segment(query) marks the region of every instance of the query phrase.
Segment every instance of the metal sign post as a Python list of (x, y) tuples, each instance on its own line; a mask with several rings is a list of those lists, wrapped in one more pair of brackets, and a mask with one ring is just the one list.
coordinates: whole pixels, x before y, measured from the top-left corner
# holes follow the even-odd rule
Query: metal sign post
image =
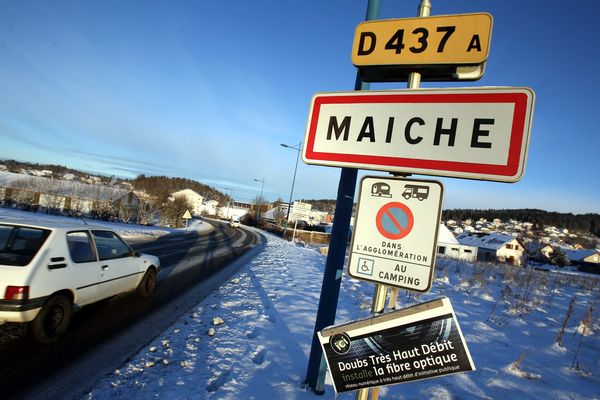
[[(385, 305), (387, 290), (387, 286), (382, 284), (376, 284), (372, 307), (372, 313), (384, 313)], [(407, 87), (410, 89), (415, 89), (419, 87), (422, 74), (414, 72), (409, 74)], [(421, 0), (420, 5), (419, 3), (418, 17), (426, 17), (430, 15), (431, 5), (430, 0)], [(369, 388), (357, 390), (356, 400), (367, 400), (369, 395)], [(371, 391), (371, 400), (377, 400), (379, 393), (378, 387)], [(392, 300), (390, 298), (390, 303), (396, 304), (396, 299)], [(397, 295), (397, 291), (391, 293)]]

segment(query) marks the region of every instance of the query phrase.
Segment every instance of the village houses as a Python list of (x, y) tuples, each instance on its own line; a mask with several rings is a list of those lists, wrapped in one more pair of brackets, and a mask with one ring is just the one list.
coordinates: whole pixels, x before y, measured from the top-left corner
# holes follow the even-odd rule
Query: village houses
[(477, 259), (483, 261), (492, 261), (497, 260), (519, 266), (524, 265), (526, 250), (525, 246), (519, 238), (509, 235), (496, 232), (488, 233), (461, 234), (456, 238), (460, 244), (477, 247)]

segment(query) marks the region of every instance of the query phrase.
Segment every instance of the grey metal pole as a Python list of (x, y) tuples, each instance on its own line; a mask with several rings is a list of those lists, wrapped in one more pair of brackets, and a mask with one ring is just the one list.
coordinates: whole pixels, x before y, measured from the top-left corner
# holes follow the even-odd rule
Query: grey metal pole
[[(375, 294), (372, 307), (372, 312), (376, 313), (380, 313), (384, 311), (387, 288), (379, 288), (379, 286), (383, 286), (385, 285), (376, 284)], [(421, 78), (421, 74), (417, 72), (413, 72), (409, 74), (407, 85), (407, 89), (415, 89), (420, 87)], [(421, 0), (418, 11), (418, 17), (426, 17), (430, 15), (431, 9), (431, 4), (430, 0)], [(395, 308), (397, 304), (398, 288), (392, 288), (390, 295), (388, 306), (390, 308)]]
[[(421, 73), (414, 72), (409, 74), (407, 88), (412, 89), (419, 88), (421, 80)], [(419, 6), (418, 13), (418, 17), (426, 17), (430, 15), (431, 9), (431, 4), (430, 0), (421, 0)]]
[(291, 208), (291, 204), (293, 196), (293, 191), (294, 189), (297, 170), (302, 143), (301, 141), (297, 146), (290, 146), (283, 144), (280, 145), (287, 148), (297, 149), (297, 157), (294, 172), (292, 184), (288, 206), (285, 224), (283, 235), (283, 239), (285, 239), (289, 223), (289, 217)]
[[(254, 179), (254, 181), (261, 182), (261, 190), (259, 199), (262, 203), (263, 199), (262, 197), (263, 195), (263, 190), (265, 181), (264, 177), (260, 179)], [(258, 205), (257, 216), (257, 221), (260, 217), (260, 204)]]
[[(372, 313), (380, 313), (384, 312), (387, 292), (387, 286), (382, 284), (376, 284), (372, 306)], [(414, 72), (409, 74), (407, 85), (407, 88), (412, 89), (419, 88), (421, 80), (421, 73)], [(430, 0), (421, 0), (419, 5), (418, 14), (419, 17), (425, 17), (430, 15), (431, 7)], [(357, 390), (356, 400), (367, 400), (369, 397), (369, 388)], [(391, 292), (389, 308), (393, 305), (395, 309), (397, 296), (397, 290)], [(378, 392), (372, 394), (371, 400), (375, 400), (378, 396)], [(393, 300), (391, 296), (395, 296)]]
[(388, 286), (382, 284), (376, 284), (374, 292), (374, 295), (371, 309), (373, 313), (380, 313), (384, 312)]
[(232, 194), (233, 190), (232, 188), (223, 188), (227, 191), (231, 191), (230, 192), (229, 198), (228, 205), (227, 219), (230, 219), (231, 211), (230, 209), (231, 207)]

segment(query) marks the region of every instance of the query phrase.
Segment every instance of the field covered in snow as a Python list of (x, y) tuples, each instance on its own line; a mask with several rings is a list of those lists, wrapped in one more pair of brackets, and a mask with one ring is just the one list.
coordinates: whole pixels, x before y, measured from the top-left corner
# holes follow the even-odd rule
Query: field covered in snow
[[(266, 248), (243, 267), (232, 278), (190, 310), (173, 325), (157, 337), (150, 337), (143, 350), (87, 391), (85, 399), (303, 399), (334, 398), (334, 392), (329, 377), (326, 382), (326, 394), (322, 397), (317, 396), (303, 386), (325, 261), (324, 257), (313, 249), (298, 246), (267, 234)], [(600, 399), (600, 323), (598, 319), (600, 300), (600, 281), (598, 276), (524, 270), (520, 268), (491, 264), (471, 264), (438, 258), (435, 280), (431, 291), (424, 295), (400, 291), (400, 308), (445, 296), (451, 300), (477, 370), (473, 372), (384, 387), (380, 391), (380, 399)], [(336, 324), (369, 317), (374, 285), (343, 276)], [(168, 229), (106, 223), (128, 238), (169, 234)], [(0, 220), (21, 219), (54, 219), (58, 217), (0, 209)], [(206, 229), (206, 225), (197, 221), (188, 229)], [(354, 399), (353, 392), (337, 396), (341, 399)]]
[[(175, 398), (202, 399), (311, 399), (320, 398), (305, 388), (304, 381), (325, 258), (315, 251), (269, 236), (265, 250), (244, 267), (229, 281), (201, 302), (161, 335), (149, 341), (145, 349), (107, 377), (86, 395), (87, 399)], [(380, 392), (380, 399), (542, 399), (600, 399), (600, 325), (597, 317), (600, 298), (599, 277), (540, 272), (490, 264), (473, 265), (440, 258), (437, 263), (436, 279), (430, 294), (418, 295), (402, 292), (398, 298), (402, 307), (446, 295), (451, 300), (477, 369), (473, 372), (385, 387)], [(343, 277), (336, 324), (369, 316), (373, 285)], [(334, 392), (328, 377), (324, 398), (334, 398)], [(354, 393), (344, 393), (336, 398), (353, 399)]]

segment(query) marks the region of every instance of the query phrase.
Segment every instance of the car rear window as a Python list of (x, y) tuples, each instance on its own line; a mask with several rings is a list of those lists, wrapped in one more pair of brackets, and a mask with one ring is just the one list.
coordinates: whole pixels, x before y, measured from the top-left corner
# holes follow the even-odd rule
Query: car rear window
[(49, 235), (51, 231), (43, 229), (11, 225), (0, 225), (0, 265), (23, 266), (28, 265), (35, 256)]

